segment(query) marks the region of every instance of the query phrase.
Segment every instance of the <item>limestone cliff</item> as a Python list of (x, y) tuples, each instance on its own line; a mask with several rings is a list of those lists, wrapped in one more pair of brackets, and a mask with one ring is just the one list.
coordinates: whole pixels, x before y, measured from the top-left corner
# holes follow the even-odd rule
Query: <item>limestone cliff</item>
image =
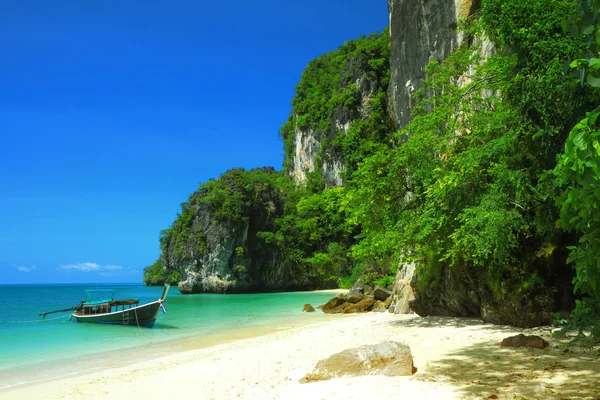
[(388, 0), (389, 18), (389, 29), (391, 45), (390, 53), (391, 57), (390, 65), (391, 69), (390, 83), (388, 92), (390, 112), (398, 129), (404, 126), (410, 121), (410, 111), (414, 105), (413, 97), (425, 75), (425, 68), (429, 62), (435, 60), (442, 61), (454, 51), (461, 43), (463, 36), (457, 29), (459, 21), (473, 14), (480, 6), (480, 0)]
[(277, 249), (261, 239), (260, 232), (272, 231), (275, 218), (282, 215), (283, 200), (282, 195), (275, 182), (278, 175), (273, 169), (264, 168), (250, 171), (239, 169), (230, 170), (218, 179), (203, 184), (182, 206), (182, 211), (169, 229), (161, 233), (162, 260), (167, 270), (178, 271), (182, 278), (178, 286), (182, 293), (212, 292), (219, 293), (269, 291), (300, 288), (279, 263)]
[[(316, 173), (322, 179), (325, 188), (331, 188), (343, 185), (345, 173), (353, 167), (348, 165), (348, 152), (344, 149), (342, 136), (346, 136), (353, 130), (360, 130), (357, 126), (358, 122), (370, 120), (374, 103), (381, 103), (378, 95), (387, 91), (389, 76), (389, 42), (386, 32), (348, 42), (335, 51), (324, 55), (310, 62), (297, 86), (291, 115), (281, 131), (286, 149), (285, 168), (298, 184), (306, 182), (310, 175)], [(387, 109), (387, 104), (378, 105)]]
[[(388, 93), (389, 112), (396, 129), (402, 128), (410, 122), (411, 110), (415, 104), (414, 96), (426, 75), (425, 70), (428, 63), (432, 61), (442, 61), (457, 49), (464, 37), (457, 29), (459, 22), (473, 14), (480, 6), (480, 0), (388, 0), (390, 46), (390, 66), (391, 72)], [(396, 313), (412, 313), (409, 303), (418, 308), (418, 301), (423, 301), (426, 297), (424, 292), (410, 286), (417, 283), (414, 277), (416, 269), (414, 264), (400, 265), (395, 283), (390, 311)], [(453, 305), (461, 309), (460, 313), (443, 307), (438, 307), (438, 312), (443, 314), (472, 315), (480, 306), (469, 301), (467, 306), (472, 312), (462, 312), (464, 302), (458, 301)], [(484, 55), (491, 53), (492, 49), (486, 40), (482, 40), (481, 48)], [(415, 291), (421, 295), (415, 304)]]

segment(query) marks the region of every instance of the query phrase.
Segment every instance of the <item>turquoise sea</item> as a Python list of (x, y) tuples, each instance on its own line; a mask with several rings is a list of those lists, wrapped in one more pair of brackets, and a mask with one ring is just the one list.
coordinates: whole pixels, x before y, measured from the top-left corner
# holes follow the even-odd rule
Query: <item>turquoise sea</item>
[(322, 304), (334, 295), (330, 292), (305, 292), (229, 295), (206, 294), (181, 295), (176, 287), (172, 287), (165, 303), (167, 314), (160, 313), (153, 329), (123, 326), (87, 324), (68, 321), (70, 313), (48, 315), (45, 320), (37, 316), (40, 312), (62, 309), (74, 306), (86, 296), (85, 289), (115, 289), (115, 298), (139, 298), (142, 303), (157, 300), (162, 292), (162, 287), (146, 287), (142, 285), (0, 285), (0, 392), (32, 383), (119, 366), (180, 351), (208, 346), (275, 330), (284, 326), (324, 321), (331, 317), (320, 312), (312, 313), (301, 313), (304, 303), (316, 305)]

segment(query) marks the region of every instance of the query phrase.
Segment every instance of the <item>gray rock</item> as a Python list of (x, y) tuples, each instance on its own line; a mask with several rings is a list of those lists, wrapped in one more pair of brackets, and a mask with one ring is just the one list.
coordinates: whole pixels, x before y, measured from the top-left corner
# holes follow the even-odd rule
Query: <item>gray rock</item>
[(410, 306), (410, 301), (414, 300), (415, 298), (414, 292), (410, 284), (416, 268), (416, 263), (409, 263), (407, 264), (401, 264), (398, 269), (398, 272), (396, 276), (392, 291), (392, 295), (388, 309), (391, 313), (400, 314), (407, 314), (412, 313)]
[(325, 380), (343, 377), (370, 375), (399, 376), (410, 376), (416, 372), (413, 362), (411, 351), (408, 345), (403, 343), (389, 341), (374, 345), (363, 346), (356, 348), (343, 351), (317, 363), (313, 371), (299, 381), (302, 383)]
[(388, 94), (389, 109), (398, 129), (404, 126), (410, 121), (410, 112), (415, 104), (414, 95), (421, 86), (421, 81), (426, 77), (425, 68), (429, 62), (435, 60), (442, 61), (457, 49), (462, 39), (462, 34), (457, 31), (458, 21), (471, 15), (478, 7), (481, 2), (474, 0), (388, 0), (391, 63), (391, 73)]
[(548, 342), (539, 336), (533, 335), (528, 336), (523, 334), (519, 334), (514, 336), (508, 337), (502, 340), (500, 346), (505, 347), (527, 347), (534, 348), (543, 349), (549, 346)]
[(364, 293), (364, 286), (365, 286), (362, 280), (362, 278), (359, 278), (354, 284), (350, 290), (349, 290), (348, 294), (355, 293), (365, 294)]
[(385, 288), (378, 286), (376, 286), (373, 292), (373, 295), (376, 300), (385, 301), (392, 295), (391, 291)]
[[(193, 214), (186, 227), (187, 235), (166, 235), (161, 238), (162, 259), (166, 269), (178, 271), (182, 277), (178, 287), (182, 293), (198, 293), (207, 292), (222, 293), (267, 291), (293, 289), (303, 289), (299, 287), (290, 287), (289, 268), (282, 264), (282, 259), (276, 250), (271, 250), (273, 254), (266, 258), (264, 254), (266, 248), (263, 240), (257, 236), (258, 232), (269, 230), (275, 218), (279, 217), (283, 212), (284, 199), (281, 191), (276, 188), (267, 187), (262, 194), (267, 205), (254, 206), (253, 204), (241, 210), (243, 218), (236, 219), (218, 218), (214, 206), (202, 200), (208, 194), (202, 190), (194, 192), (187, 203), (188, 210)], [(221, 178), (234, 191), (242, 193), (244, 188), (237, 187), (238, 183), (224, 174)], [(264, 173), (275, 173), (274, 169), (262, 168)], [(262, 212), (261, 207), (268, 207), (269, 212)]]
[(359, 293), (349, 293), (345, 295), (344, 298), (347, 302), (355, 304), (363, 300), (365, 296), (363, 294)]
[(440, 266), (439, 272), (436, 277), (424, 282), (419, 279), (423, 273), (419, 271), (414, 274), (410, 283), (416, 298), (409, 303), (411, 310), (421, 316), (481, 317), (481, 290), (485, 285), (484, 276), (480, 274), (463, 272), (457, 269)]
[[(420, 282), (421, 272), (416, 272), (410, 284), (416, 298), (409, 303), (411, 310), (421, 316), (477, 317), (488, 323), (510, 325), (526, 328), (544, 325), (551, 321), (549, 310), (556, 310), (561, 308), (560, 300), (551, 295), (541, 294), (533, 298), (526, 299), (515, 293), (508, 293), (499, 300), (487, 283), (484, 270), (466, 270), (459, 267), (450, 268), (441, 264), (435, 277), (430, 279), (426, 282)], [(548, 282), (549, 288), (552, 284), (559, 292), (563, 290), (561, 285), (568, 285), (569, 281)]]

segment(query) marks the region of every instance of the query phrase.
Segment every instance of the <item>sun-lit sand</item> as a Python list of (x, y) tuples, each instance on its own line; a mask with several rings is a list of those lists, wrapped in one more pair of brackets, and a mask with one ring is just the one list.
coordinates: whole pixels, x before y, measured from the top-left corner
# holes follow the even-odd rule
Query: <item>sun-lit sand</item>
[[(559, 341), (550, 337), (548, 328), (528, 330), (484, 324), (474, 319), (441, 318), (393, 315), (388, 313), (369, 313), (358, 315), (344, 315), (329, 321), (305, 326), (282, 327), (274, 333), (200, 349), (174, 353), (166, 357), (82, 376), (54, 381), (1, 393), (1, 399), (165, 399), (387, 399), (488, 399), (600, 399), (600, 350), (580, 347), (567, 348)], [(299, 380), (314, 368), (318, 361), (340, 351), (365, 344), (374, 344), (388, 340), (407, 342), (411, 346), (417, 373), (410, 377), (393, 377), (371, 376), (300, 384)], [(546, 350), (501, 348), (499, 344), (503, 338), (517, 333), (540, 334), (552, 343)]]

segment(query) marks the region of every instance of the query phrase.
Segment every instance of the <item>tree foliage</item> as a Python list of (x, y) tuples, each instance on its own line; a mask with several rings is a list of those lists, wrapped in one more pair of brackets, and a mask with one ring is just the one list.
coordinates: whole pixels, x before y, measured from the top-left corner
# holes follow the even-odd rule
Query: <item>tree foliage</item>
[[(559, 184), (563, 190), (557, 201), (561, 208), (559, 224), (563, 229), (576, 232), (580, 235), (577, 244), (569, 247), (570, 253), (568, 261), (575, 265), (576, 275), (574, 279), (575, 291), (582, 295), (582, 299), (577, 302), (577, 307), (571, 318), (571, 326), (583, 327), (591, 325), (593, 334), (600, 338), (600, 127), (598, 123), (600, 108), (596, 108), (573, 127), (566, 141), (563, 154), (559, 156), (555, 172)], [(585, 83), (595, 88), (600, 88), (600, 63), (598, 41), (600, 43), (600, 2), (578, 0), (578, 14), (565, 23), (565, 30), (571, 31), (572, 36), (584, 42), (586, 48), (582, 58), (578, 58), (570, 64), (581, 83)]]

